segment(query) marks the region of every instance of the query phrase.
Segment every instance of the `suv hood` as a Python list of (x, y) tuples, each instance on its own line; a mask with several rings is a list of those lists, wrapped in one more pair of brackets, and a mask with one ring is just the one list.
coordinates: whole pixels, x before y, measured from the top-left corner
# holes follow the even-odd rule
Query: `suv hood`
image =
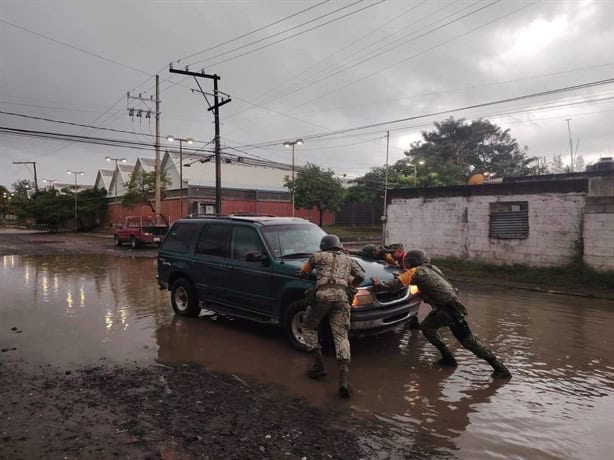
[[(370, 278), (374, 276), (379, 278), (380, 280), (385, 281), (393, 279), (395, 274), (402, 273), (402, 269), (374, 261), (355, 256), (351, 256), (362, 268), (365, 273), (365, 279), (360, 286), (371, 286), (372, 283)], [(284, 259), (284, 263), (292, 270), (297, 271), (301, 269), (307, 259), (307, 257)]]

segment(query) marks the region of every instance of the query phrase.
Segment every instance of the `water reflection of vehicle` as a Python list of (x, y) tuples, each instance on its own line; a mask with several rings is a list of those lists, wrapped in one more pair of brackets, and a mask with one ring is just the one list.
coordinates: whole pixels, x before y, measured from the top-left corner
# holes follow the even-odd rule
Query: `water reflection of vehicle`
[[(310, 255), (319, 250), (319, 243), (325, 232), (315, 225), (303, 219), (266, 217), (228, 217), (184, 218), (173, 225), (160, 249), (158, 260), (158, 281), (161, 288), (170, 290), (173, 308), (178, 315), (197, 316), (202, 308), (262, 323), (277, 324), (283, 327), (291, 344), (298, 349), (304, 349), (302, 326), (305, 308), (304, 291), (315, 284), (315, 278), (305, 280), (297, 277), (296, 273)], [(377, 294), (373, 292), (370, 277), (375, 276), (383, 280), (392, 279), (398, 269), (360, 258), (356, 259), (368, 275), (352, 301), (351, 335), (372, 335), (389, 331), (417, 314), (420, 301), (407, 287), (395, 292)]]

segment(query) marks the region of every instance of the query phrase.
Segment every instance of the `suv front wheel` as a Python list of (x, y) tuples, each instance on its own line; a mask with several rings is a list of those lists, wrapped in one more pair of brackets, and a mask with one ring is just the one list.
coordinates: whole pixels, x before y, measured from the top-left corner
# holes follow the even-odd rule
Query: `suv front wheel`
[(190, 282), (184, 278), (178, 278), (173, 283), (171, 287), (171, 301), (173, 309), (176, 314), (184, 316), (197, 317), (200, 312), (200, 307), (194, 288)]
[(286, 312), (285, 331), (286, 336), (291, 346), (296, 349), (302, 351), (307, 351), (307, 347), (303, 335), (303, 325), (306, 309), (306, 305), (304, 299), (299, 299), (290, 304)]

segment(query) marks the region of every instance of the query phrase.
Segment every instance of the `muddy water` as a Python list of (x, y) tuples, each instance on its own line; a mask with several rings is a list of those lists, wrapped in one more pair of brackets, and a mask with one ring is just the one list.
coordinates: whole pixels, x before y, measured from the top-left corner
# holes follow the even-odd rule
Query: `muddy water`
[[(460, 367), (450, 370), (431, 366), (437, 354), (417, 331), (402, 329), (386, 336), (353, 341), (352, 379), (356, 395), (349, 405), (336, 399), (334, 357), (327, 355), (330, 376), (326, 382), (312, 382), (302, 377), (308, 358), (286, 346), (279, 330), (206, 314), (197, 319), (174, 318), (167, 294), (156, 289), (154, 260), (89, 256), (4, 256), (0, 258), (0, 346), (17, 350), (0, 354), (0, 360), (18, 360), (32, 369), (48, 364), (68, 369), (105, 359), (115, 362), (197, 362), (214, 371), (224, 371), (286, 386), (287, 390), (318, 404), (380, 425), (383, 435), (363, 440), (365, 447), (375, 456), (395, 458), (395, 446), (415, 446), (447, 457), (468, 459), (485, 458), (610, 458), (614, 447), (614, 333), (614, 302), (506, 290), (496, 291), (474, 290), (462, 285), (462, 295), (470, 309), (469, 321), (474, 331), (506, 361), (515, 376), (507, 384), (490, 380), (488, 366), (461, 349), (456, 351)], [(457, 349), (448, 332), (443, 337)]]

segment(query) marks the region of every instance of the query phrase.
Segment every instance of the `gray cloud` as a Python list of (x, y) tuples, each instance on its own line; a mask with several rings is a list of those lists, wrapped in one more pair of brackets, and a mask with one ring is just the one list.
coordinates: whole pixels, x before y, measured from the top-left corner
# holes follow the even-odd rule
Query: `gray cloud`
[[(614, 70), (614, 11), (611, 2), (540, 2), (495, 21), (525, 4), (506, 0), (344, 71), (386, 43), (413, 37), (459, 16), (490, 2), (411, 2), (390, 0), (355, 15), (246, 56), (212, 67), (207, 66), (223, 58), (204, 61), (205, 70), (221, 74), (220, 89), (233, 95), (233, 102), (222, 109), (222, 136), (227, 144), (237, 146), (265, 143), (434, 112), (611, 77)], [(128, 66), (151, 73), (159, 70), (162, 80), (162, 133), (208, 140), (213, 137), (212, 119), (200, 97), (190, 93), (193, 81), (170, 87), (180, 79), (169, 74), (165, 67), (171, 61), (249, 31), (308, 7), (316, 2), (185, 2), (111, 1), (103, 2), (2, 0), (0, 18), (125, 65), (117, 65), (0, 22), (0, 104), (2, 110), (150, 134), (153, 125), (145, 121), (131, 121), (126, 112), (125, 94), (148, 78)], [(451, 114), (457, 117), (487, 116), (505, 128), (535, 155), (568, 154), (566, 118), (572, 118), (573, 138), (580, 138), (579, 151), (589, 162), (614, 150), (614, 102), (607, 100), (543, 110), (545, 106), (614, 97), (613, 85), (528, 101)], [(85, 179), (93, 183), (97, 169), (106, 167), (105, 155), (125, 156), (131, 161), (149, 152), (1, 135), (0, 140), (0, 184), (8, 185), (31, 174), (22, 166), (12, 166), (12, 161), (37, 160), (40, 177), (65, 179), (67, 167), (86, 170)], [(335, 140), (308, 140), (297, 152), (299, 162), (311, 161), (340, 173), (359, 174), (385, 160), (384, 126), (366, 133), (357, 132)], [(82, 129), (0, 115), (1, 126), (141, 140), (148, 137)], [(440, 116), (391, 126), (391, 161), (401, 158), (403, 150)], [(331, 2), (262, 32), (186, 61), (196, 61), (276, 32), (349, 3)], [(279, 143), (263, 148), (239, 147), (247, 152), (278, 161), (289, 161), (289, 152)], [(302, 87), (333, 72), (338, 73), (311, 86)], [(136, 91), (152, 90), (152, 78)], [(369, 0), (345, 11), (375, 3)], [(276, 98), (297, 89), (288, 97)]]

